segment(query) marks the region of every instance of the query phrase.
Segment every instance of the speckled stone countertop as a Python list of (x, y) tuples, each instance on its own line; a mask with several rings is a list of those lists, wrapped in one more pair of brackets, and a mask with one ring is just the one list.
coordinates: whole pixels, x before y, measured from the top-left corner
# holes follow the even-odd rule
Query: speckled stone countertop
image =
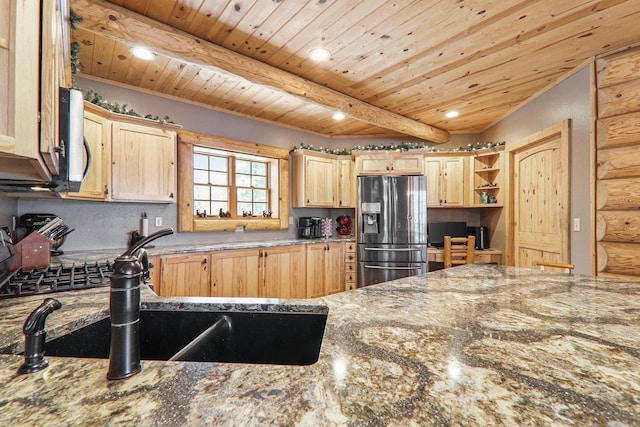
[[(470, 265), (436, 272), (307, 301), (279, 301), (286, 306), (321, 304), (328, 306), (329, 314), (319, 361), (311, 366), (292, 366), (144, 361), (142, 372), (126, 380), (109, 382), (105, 378), (109, 361), (50, 357), (51, 366), (38, 373), (20, 376), (15, 373), (22, 360), (18, 355), (0, 355), (0, 425), (160, 425), (165, 426), (342, 425), (449, 426), (491, 425), (498, 426), (533, 425), (611, 426), (640, 425), (640, 283), (560, 274), (492, 265)], [(70, 322), (83, 323), (87, 317), (104, 316), (107, 298), (104, 289), (57, 294), (64, 307), (50, 316), (46, 326), (51, 334), (60, 333)], [(18, 342), (23, 319), (41, 301), (40, 297), (0, 301), (0, 348)], [(157, 298), (146, 292), (148, 304), (180, 304), (181, 298)], [(201, 299), (197, 302), (223, 303), (218, 299)], [(255, 304), (279, 303), (251, 301)]]
[[(299, 245), (305, 245), (317, 243), (338, 242), (355, 242), (355, 237), (332, 237), (328, 238), (308, 239), (293, 239), (239, 242), (184, 244), (177, 245), (155, 246), (150, 248), (146, 248), (148, 255), (166, 255), (181, 254), (199, 252), (210, 252), (243, 249), (273, 247)], [(123, 248), (118, 250), (103, 250), (68, 252), (63, 255), (52, 258), (52, 263), (70, 264), (74, 262), (90, 262), (112, 260), (127, 249)]]

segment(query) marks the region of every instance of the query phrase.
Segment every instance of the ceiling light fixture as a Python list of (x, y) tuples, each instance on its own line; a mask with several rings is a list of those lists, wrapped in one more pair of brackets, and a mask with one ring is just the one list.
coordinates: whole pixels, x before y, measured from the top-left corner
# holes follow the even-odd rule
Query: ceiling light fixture
[(149, 61), (150, 60), (154, 60), (155, 56), (148, 48), (140, 46), (135, 46), (130, 49), (132, 54), (138, 58)]
[(337, 121), (343, 120), (346, 117), (344, 113), (339, 111), (333, 114), (332, 118)]
[(458, 111), (449, 111), (444, 115), (448, 118), (453, 118), (458, 117), (459, 113)]
[(331, 54), (330, 53), (327, 49), (323, 48), (315, 48), (309, 52), (309, 57), (315, 61), (322, 61), (330, 58)]

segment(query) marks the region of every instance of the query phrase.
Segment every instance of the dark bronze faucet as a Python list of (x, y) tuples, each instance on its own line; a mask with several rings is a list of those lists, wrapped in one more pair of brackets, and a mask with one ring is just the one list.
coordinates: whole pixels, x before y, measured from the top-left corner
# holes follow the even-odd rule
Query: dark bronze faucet
[(135, 243), (124, 253), (115, 259), (112, 272), (110, 276), (110, 301), (111, 335), (109, 365), (107, 379), (125, 379), (141, 371), (139, 335), (140, 307), (141, 300), (140, 293), (140, 288), (143, 278), (148, 276), (148, 262), (146, 258), (146, 252), (143, 247), (152, 241), (163, 236), (173, 234), (173, 229), (163, 229)]
[(46, 317), (54, 311), (59, 309), (62, 305), (58, 300), (51, 298), (46, 298), (27, 318), (24, 324), (23, 329), (25, 339), (24, 362), (18, 370), (18, 373), (23, 374), (36, 372), (47, 367), (50, 363), (44, 358), (45, 344), (47, 333), (45, 326)]

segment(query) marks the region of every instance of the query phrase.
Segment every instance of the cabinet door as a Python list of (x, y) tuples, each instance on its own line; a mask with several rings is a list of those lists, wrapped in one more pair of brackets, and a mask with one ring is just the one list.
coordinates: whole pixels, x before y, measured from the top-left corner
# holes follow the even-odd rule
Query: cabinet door
[(168, 256), (162, 257), (161, 263), (162, 263), (159, 295), (166, 296), (210, 296), (210, 277), (208, 268), (210, 259), (208, 254), (186, 255)]
[(42, 1), (41, 62), (41, 79), (40, 102), (41, 117), (40, 130), (40, 146), (43, 158), (51, 172), (56, 175), (60, 173), (60, 168), (58, 152), (61, 147), (58, 128), (59, 106), (59, 87), (71, 87), (71, 72), (70, 55), (69, 6), (68, 1), (56, 0)]
[(391, 162), (392, 162), (390, 170), (396, 173), (412, 173), (423, 174), (423, 154), (412, 154), (400, 153), (398, 154), (393, 154)]
[(306, 201), (305, 205), (309, 207), (334, 207), (336, 203), (337, 182), (336, 163), (335, 159), (311, 156), (305, 156), (305, 193)]
[(0, 79), (0, 177), (8, 179), (20, 179), (43, 180), (51, 178), (39, 154), (39, 130), (38, 111), (39, 87), (39, 50), (40, 2), (31, 2), (8, 0), (0, 0), (0, 7), (2, 11), (0, 19)]
[(446, 157), (442, 159), (443, 166), (442, 167), (443, 174), (442, 187), (442, 195), (445, 205), (451, 207), (464, 207), (464, 158), (460, 157)]
[(325, 253), (325, 269), (326, 273), (325, 280), (325, 286), (326, 294), (331, 294), (344, 291), (345, 289), (345, 262), (345, 248), (344, 243), (338, 242), (328, 243)]
[(356, 156), (356, 169), (358, 174), (380, 174), (387, 173), (390, 167), (387, 154), (385, 153), (364, 154)]
[(175, 132), (134, 124), (113, 122), (112, 127), (112, 168), (113, 200), (120, 200), (170, 202), (175, 202), (176, 180), (176, 149)]
[(262, 288), (260, 296), (268, 298), (306, 298), (306, 255), (304, 246), (299, 246), (292, 246), (268, 248), (262, 249), (261, 274), (260, 276)]
[(256, 249), (238, 250), (215, 252), (211, 255), (212, 262), (211, 277), (211, 292), (212, 296), (228, 297), (259, 297), (261, 287), (259, 277), (260, 262), (262, 262), (261, 251)]
[(306, 262), (307, 266), (306, 283), (306, 294), (307, 298), (317, 298), (325, 295), (325, 276), (327, 274), (324, 261), (326, 249), (326, 244), (311, 244), (306, 246)]
[[(79, 192), (65, 194), (66, 198), (76, 199), (105, 200), (109, 193), (110, 167), (109, 163), (111, 144), (111, 124), (109, 120), (89, 111), (85, 110), (84, 115), (84, 134), (91, 152), (91, 164), (88, 173), (81, 186)], [(86, 153), (84, 153), (84, 161), (87, 162)]]
[(427, 206), (432, 207), (441, 206), (443, 201), (441, 193), (442, 167), (441, 158), (429, 157), (425, 159), (425, 168), (427, 195)]
[(337, 163), (338, 169), (338, 198), (337, 207), (341, 208), (346, 207), (355, 207), (355, 182), (352, 184), (352, 162), (350, 158), (348, 159), (338, 159)]

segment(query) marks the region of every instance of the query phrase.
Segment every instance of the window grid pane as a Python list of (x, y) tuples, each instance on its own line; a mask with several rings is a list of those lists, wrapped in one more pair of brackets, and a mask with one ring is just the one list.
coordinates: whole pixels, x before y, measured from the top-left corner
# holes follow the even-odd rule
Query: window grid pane
[(209, 215), (217, 214), (221, 209), (228, 212), (229, 200), (228, 195), (229, 193), (228, 158), (222, 156), (203, 153), (194, 153), (193, 162), (194, 177), (193, 214), (206, 212)]
[[(193, 163), (194, 177), (194, 189), (193, 202), (194, 213), (206, 211), (208, 215), (217, 215), (221, 209), (225, 212), (235, 210), (238, 217), (242, 216), (244, 212), (250, 212), (255, 216), (260, 216), (269, 210), (269, 182), (268, 178), (269, 162), (245, 158), (236, 158), (234, 154), (229, 153), (228, 157), (224, 156), (224, 152), (218, 150), (214, 153), (203, 148), (194, 153)], [(229, 176), (229, 171), (230, 160), (234, 162), (235, 175)], [(230, 192), (235, 191), (235, 207), (231, 203)]]

